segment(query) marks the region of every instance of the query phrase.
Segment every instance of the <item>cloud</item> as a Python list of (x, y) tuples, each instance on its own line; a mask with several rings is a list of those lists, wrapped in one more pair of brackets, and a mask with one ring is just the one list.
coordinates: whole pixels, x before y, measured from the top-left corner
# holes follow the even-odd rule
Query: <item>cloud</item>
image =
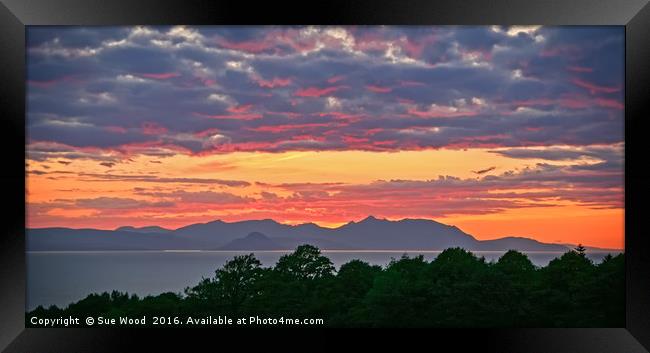
[(297, 90), (293, 95), (300, 97), (319, 97), (331, 94), (346, 87), (342, 86), (333, 86), (331, 87), (320, 88), (316, 87), (310, 87), (302, 89)]
[(146, 195), (166, 199), (173, 199), (179, 203), (190, 203), (213, 204), (238, 204), (253, 201), (252, 198), (238, 196), (230, 193), (224, 192), (201, 191), (192, 192), (181, 190), (170, 192), (139, 192), (140, 195)]
[(576, 78), (571, 81), (578, 86), (589, 90), (591, 94), (604, 93), (613, 93), (618, 92), (622, 89), (619, 87), (612, 87), (600, 86), (590, 82), (588, 82), (578, 78)]
[(291, 84), (292, 80), (289, 78), (282, 78), (274, 77), (273, 79), (269, 80), (265, 80), (261, 78), (257, 77), (253, 79), (255, 80), (255, 82), (261, 87), (268, 88), (285, 87)]
[[(400, 27), (213, 27), (92, 27), (88, 28), (36, 27), (28, 29), (27, 56), (27, 107), (28, 153), (35, 158), (49, 158), (56, 153), (39, 151), (38, 143), (57, 143), (87, 154), (106, 157), (121, 151), (182, 154), (228, 153), (233, 151), (348, 150), (387, 151), (452, 148), (611, 144), (623, 142), (624, 32), (617, 28), (515, 26), (511, 27)], [(302, 137), (286, 126), (317, 126)], [(215, 131), (215, 139), (198, 135), (205, 131)]]
[(59, 202), (70, 202), (75, 206), (81, 208), (100, 209), (108, 209), (112, 210), (119, 209), (136, 209), (145, 207), (148, 208), (164, 208), (173, 206), (173, 203), (165, 202), (151, 202), (127, 198), (105, 197), (100, 197), (96, 198), (83, 198), (72, 200), (56, 200)]
[(367, 85), (366, 88), (370, 91), (376, 93), (387, 93), (392, 91), (392, 88), (373, 85)]
[(146, 78), (160, 80), (164, 80), (180, 76), (180, 74), (176, 72), (169, 72), (165, 73), (143, 73), (138, 75)]
[(550, 161), (562, 161), (575, 160), (587, 158), (605, 161), (622, 161), (624, 148), (622, 144), (611, 146), (590, 146), (575, 148), (577, 147), (557, 147), (535, 148), (514, 148), (490, 151), (490, 152), (511, 158), (526, 159), (542, 159)]
[(487, 173), (496, 169), (496, 167), (495, 166), (484, 169), (475, 171), (471, 171), (474, 173), (477, 174), (483, 174)]
[[(266, 189), (291, 191), (291, 195), (282, 197), (275, 192), (265, 191), (257, 201), (247, 203), (239, 217), (244, 220), (263, 215), (267, 217), (286, 219), (334, 220), (345, 221), (370, 214), (393, 218), (420, 217), (436, 218), (457, 215), (477, 215), (497, 213), (520, 208), (544, 208), (555, 207), (559, 202), (576, 204), (595, 209), (620, 208), (623, 204), (622, 190), (612, 185), (604, 189), (603, 179), (613, 179), (598, 173), (589, 175), (573, 175), (576, 171), (570, 168), (540, 166), (528, 170), (512, 171), (488, 177), (464, 179), (448, 176), (427, 180), (380, 180), (365, 184), (304, 184), (266, 185)], [(555, 174), (551, 178), (543, 177), (546, 169), (552, 169)], [(394, 207), (398, 203), (403, 206)]]
[[(514, 148), (492, 151), (511, 158), (542, 159), (546, 161), (496, 173), (494, 167), (476, 171), (477, 177), (465, 178), (443, 175), (427, 179), (398, 179), (351, 183), (332, 182), (326, 183), (305, 182), (289, 183), (256, 182), (253, 189), (245, 189), (252, 184), (244, 181), (190, 178), (171, 178), (154, 175), (129, 175), (106, 173), (80, 173), (74, 177), (81, 182), (121, 181), (128, 185), (135, 183), (151, 183), (144, 187), (132, 188), (134, 198), (108, 197), (54, 200), (50, 202), (29, 203), (30, 212), (47, 215), (55, 210), (98, 210), (97, 217), (123, 217), (130, 212), (141, 214), (145, 212), (154, 216), (164, 213), (198, 215), (209, 211), (242, 219), (269, 218), (305, 220), (346, 221), (370, 214), (394, 218), (417, 217), (437, 218), (458, 215), (475, 215), (490, 214), (524, 208), (540, 208), (555, 207), (559, 204), (570, 204), (593, 209), (619, 209), (624, 207), (623, 176), (623, 146), (555, 147), (551, 149)], [(211, 189), (215, 186), (237, 188), (225, 191)], [(64, 171), (51, 171), (51, 175), (71, 175)]]
[(149, 175), (140, 175), (106, 174), (84, 173), (79, 173), (81, 180), (90, 181), (122, 181), (139, 182), (162, 183), (175, 183), (198, 184), (214, 184), (232, 187), (244, 187), (252, 185), (248, 181), (234, 180), (213, 179), (203, 178), (183, 178), (161, 177)]

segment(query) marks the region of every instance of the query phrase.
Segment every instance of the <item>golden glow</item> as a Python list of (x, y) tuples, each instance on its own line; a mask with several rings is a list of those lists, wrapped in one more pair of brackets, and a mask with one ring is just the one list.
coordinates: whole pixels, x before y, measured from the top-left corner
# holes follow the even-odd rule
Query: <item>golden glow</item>
[[(350, 201), (343, 198), (345, 189), (304, 188), (308, 191), (327, 192), (328, 202), (307, 197), (301, 200), (291, 199), (296, 190), (279, 186), (286, 183), (340, 183), (344, 185), (368, 185), (379, 180), (406, 180), (425, 181), (447, 176), (480, 181), (487, 175), (498, 175), (534, 167), (543, 160), (509, 158), (489, 152), (493, 149), (471, 149), (467, 150), (434, 150), (391, 152), (369, 152), (355, 151), (262, 153), (246, 152), (200, 156), (175, 155), (170, 157), (158, 158), (141, 155), (116, 163), (111, 169), (90, 160), (75, 160), (66, 166), (53, 159), (45, 162), (30, 161), (29, 171), (45, 172), (38, 174), (30, 173), (27, 179), (28, 227), (68, 226), (112, 229), (124, 225), (157, 225), (174, 228), (193, 223), (222, 219), (228, 221), (248, 219), (273, 218), (279, 222), (293, 224), (312, 222), (328, 227), (337, 227), (351, 220), (358, 220), (369, 214), (381, 216), (375, 207), (387, 207), (380, 198), (375, 200), (373, 194), (361, 194), (363, 198)], [(433, 218), (441, 222), (457, 226), (480, 239), (488, 239), (506, 236), (526, 236), (545, 242), (578, 243), (611, 248), (623, 248), (624, 235), (623, 208), (600, 209), (576, 202), (554, 200), (553, 198), (535, 201), (547, 207), (528, 207), (499, 209), (493, 212), (463, 214), (462, 210), (442, 216), (426, 217), (427, 210), (398, 212), (410, 202), (402, 204), (398, 200), (385, 211), (388, 219), (414, 218)], [(239, 203), (200, 203), (168, 200), (163, 195), (179, 191), (225, 193), (246, 200)], [(99, 197), (143, 202), (143, 206), (99, 209), (74, 200), (95, 199)], [(510, 200), (527, 202), (526, 192), (556, 192), (552, 189), (536, 188), (520, 189), (504, 188), (486, 191), (491, 195), (510, 194)], [(175, 180), (179, 178), (208, 180), (247, 181), (249, 186), (237, 186), (215, 183)], [(555, 166), (598, 161), (583, 160), (554, 162)], [(175, 202), (172, 208), (159, 207), (154, 204), (163, 201)], [(424, 201), (437, 195), (414, 194), (407, 197), (421, 197)], [(461, 200), (472, 196), (471, 191), (466, 195), (455, 195)], [(105, 178), (110, 175), (123, 178), (113, 180)], [(511, 193), (523, 193), (521, 200)], [(278, 197), (277, 201), (263, 197)]]

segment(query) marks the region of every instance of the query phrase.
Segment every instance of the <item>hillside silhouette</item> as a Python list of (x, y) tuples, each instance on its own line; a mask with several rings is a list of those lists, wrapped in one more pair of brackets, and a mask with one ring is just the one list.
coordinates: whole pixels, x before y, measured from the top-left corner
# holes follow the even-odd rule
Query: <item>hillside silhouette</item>
[[(300, 245), (293, 252), (282, 256), (274, 267), (264, 267), (254, 254), (237, 256), (215, 271), (215, 275), (185, 289), (184, 293), (167, 293), (143, 297), (118, 292), (93, 294), (64, 308), (41, 306), (26, 314), (26, 326), (30, 327), (29, 317), (46, 318), (100, 316), (118, 318), (122, 316), (137, 317), (178, 317), (182, 322), (188, 317), (218, 316), (239, 317), (257, 316), (275, 318), (322, 318), (326, 326), (335, 327), (625, 327), (624, 254), (609, 255), (600, 263), (596, 264), (586, 257), (582, 246), (568, 251), (544, 267), (535, 267), (525, 254), (512, 250), (505, 253), (495, 262), (488, 262), (461, 248), (448, 248), (428, 263), (422, 256), (394, 258), (386, 267), (375, 266), (359, 260), (348, 261), (336, 271), (331, 261), (313, 245)], [(253, 238), (266, 242), (258, 233)]]

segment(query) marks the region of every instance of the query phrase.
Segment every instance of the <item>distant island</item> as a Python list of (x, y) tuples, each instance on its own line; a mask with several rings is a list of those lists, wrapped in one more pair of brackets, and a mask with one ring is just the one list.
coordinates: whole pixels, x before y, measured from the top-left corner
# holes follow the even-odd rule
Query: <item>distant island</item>
[[(324, 250), (441, 250), (458, 247), (472, 251), (535, 251), (566, 252), (576, 245), (567, 244), (543, 243), (530, 238), (513, 236), (490, 240), (480, 240), (456, 227), (426, 219), (405, 219), (394, 221), (369, 216), (360, 222), (351, 222), (336, 228), (325, 228), (312, 223), (296, 225), (285, 225), (270, 219), (233, 222), (216, 221), (194, 224), (172, 230), (157, 226), (139, 227), (125, 226), (112, 230), (60, 228), (33, 228), (26, 231), (27, 251), (89, 251), (132, 250), (215, 250), (250, 251), (289, 250), (306, 243), (314, 245)], [(620, 252), (620, 249), (605, 249), (586, 246), (586, 251)]]

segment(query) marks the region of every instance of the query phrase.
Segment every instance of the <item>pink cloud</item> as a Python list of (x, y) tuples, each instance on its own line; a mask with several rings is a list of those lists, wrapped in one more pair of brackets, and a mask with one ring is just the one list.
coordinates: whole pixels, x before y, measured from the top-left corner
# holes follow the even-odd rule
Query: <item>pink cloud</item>
[(604, 93), (612, 93), (620, 91), (621, 89), (620, 87), (616, 87), (600, 86), (590, 82), (582, 80), (578, 78), (574, 78), (571, 82), (578, 86), (589, 90), (591, 94)]
[(346, 76), (341, 75), (330, 77), (327, 81), (328, 83), (333, 84), (342, 80), (346, 78), (344, 77)]
[(356, 37), (355, 44), (355, 49), (357, 50), (366, 52), (367, 51), (385, 51), (389, 46), (389, 42), (378, 34), (372, 33), (368, 33)]
[(67, 82), (78, 81), (73, 75), (69, 75), (49, 80), (27, 80), (28, 85), (29, 85), (41, 88), (48, 88), (54, 85), (61, 83)]
[(224, 38), (218, 38), (216, 41), (217, 44), (224, 48), (233, 50), (242, 51), (249, 53), (259, 53), (273, 46), (273, 44), (266, 40), (256, 41), (253, 40), (249, 41), (235, 42), (229, 41)]
[(204, 86), (212, 86), (216, 84), (216, 81), (212, 79), (208, 79), (202, 78), (204, 79), (200, 79)]
[(346, 87), (347, 86), (332, 86), (334, 87), (321, 88), (313, 87), (309, 87), (304, 89), (300, 89), (294, 92), (294, 96), (305, 97), (320, 97), (337, 91)]
[(302, 134), (300, 135), (295, 135), (290, 139), (293, 141), (316, 141), (323, 142), (327, 139), (323, 136), (318, 136), (310, 134)]
[(195, 136), (200, 137), (205, 137), (213, 135), (220, 132), (220, 129), (215, 128), (212, 128), (204, 130), (194, 133)]
[(341, 120), (351, 122), (359, 121), (364, 115), (362, 114), (352, 114), (341, 112), (333, 111), (335, 112), (320, 113), (316, 115), (323, 117), (329, 116), (333, 117), (336, 120)]
[(249, 130), (259, 132), (269, 132), (276, 133), (294, 130), (299, 130), (312, 129), (322, 127), (328, 127), (333, 124), (327, 123), (306, 123), (304, 124), (286, 124), (280, 125), (262, 126), (253, 128), (249, 128)]
[(142, 124), (142, 132), (147, 135), (155, 135), (164, 134), (168, 132), (168, 129), (154, 122), (146, 122)]
[(569, 66), (568, 65), (567, 70), (575, 72), (593, 72), (593, 69), (588, 67), (576, 66)]
[(591, 107), (595, 105), (608, 108), (623, 109), (623, 105), (622, 102), (612, 99), (598, 98), (594, 99), (580, 95), (566, 95), (562, 97), (553, 99), (547, 98), (542, 98), (526, 100), (514, 101), (507, 103), (514, 107), (549, 106), (557, 105), (558, 106), (571, 109), (583, 109)]
[(423, 49), (427, 46), (435, 43), (436, 39), (435, 35), (430, 35), (425, 37), (414, 40), (408, 38), (403, 42), (401, 46), (404, 51), (411, 57), (416, 59), (420, 59), (422, 55)]
[(443, 106), (432, 106), (427, 110), (423, 111), (415, 109), (410, 109), (406, 112), (411, 115), (423, 118), (448, 117), (475, 116), (479, 113), (473, 111), (465, 110), (461, 110), (453, 107)]
[(222, 119), (245, 120), (254, 120), (262, 118), (262, 116), (263, 115), (254, 113), (248, 114), (241, 114), (219, 115), (213, 115), (202, 113), (195, 112), (194, 115), (206, 118), (215, 119)]
[(244, 105), (232, 106), (228, 108), (227, 109), (228, 112), (235, 113), (242, 113), (246, 112), (252, 108), (252, 105), (250, 104), (246, 104), (248, 105)]
[(291, 84), (292, 82), (293, 81), (289, 78), (274, 78), (271, 80), (265, 80), (261, 78), (257, 77), (259, 78), (254, 78), (254, 80), (260, 87), (269, 88), (281, 87), (285, 87)]
[(596, 102), (597, 105), (608, 108), (612, 108), (622, 110), (624, 109), (624, 104), (621, 102), (616, 100), (610, 99), (600, 98), (596, 98), (595, 102)]
[(347, 143), (350, 144), (368, 143), (370, 140), (367, 138), (362, 138), (353, 136), (345, 135), (343, 137), (342, 135), (342, 140)]
[(572, 109), (581, 109), (588, 108), (591, 104), (589, 100), (583, 98), (577, 97), (576, 98), (570, 97), (564, 97), (566, 98), (561, 98), (557, 100), (560, 106)]
[(388, 87), (384, 87), (373, 85), (366, 85), (366, 89), (367, 89), (372, 92), (377, 93), (387, 93), (392, 91), (392, 88)]

